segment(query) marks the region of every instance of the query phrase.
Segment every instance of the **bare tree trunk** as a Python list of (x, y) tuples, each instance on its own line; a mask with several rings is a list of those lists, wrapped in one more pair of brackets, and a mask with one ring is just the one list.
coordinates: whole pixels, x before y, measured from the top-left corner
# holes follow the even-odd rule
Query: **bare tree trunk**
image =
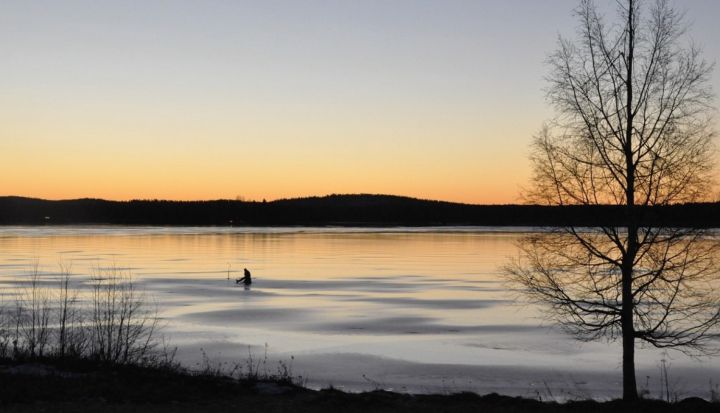
[(624, 265), (622, 279), (622, 291), (623, 301), (621, 317), (622, 330), (623, 362), (623, 400), (635, 400), (638, 398), (636, 381), (634, 357), (634, 335), (633, 315), (632, 292), (632, 269)]
[(627, 249), (622, 264), (622, 306), (621, 315), (623, 354), (623, 400), (634, 400), (638, 399), (636, 382), (634, 356), (634, 319), (633, 274), (638, 246), (638, 233), (635, 203), (635, 167), (633, 153), (633, 115), (634, 111), (633, 100), (633, 68), (634, 58), (635, 12), (633, 0), (629, 0), (628, 6), (628, 34), (626, 89), (626, 137), (625, 154), (627, 181), (626, 188), (627, 220)]

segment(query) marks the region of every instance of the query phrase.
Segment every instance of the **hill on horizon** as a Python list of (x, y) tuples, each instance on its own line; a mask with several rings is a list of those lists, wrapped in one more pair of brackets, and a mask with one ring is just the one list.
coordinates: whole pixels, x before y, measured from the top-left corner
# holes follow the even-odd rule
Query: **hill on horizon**
[(325, 202), (354, 202), (363, 203), (368, 202), (372, 203), (381, 202), (400, 202), (400, 201), (441, 203), (463, 205), (517, 205), (515, 204), (476, 204), (460, 202), (422, 198), (401, 195), (361, 193), (355, 194), (339, 194), (334, 193), (325, 195), (316, 195), (287, 198), (280, 198), (268, 201), (264, 200), (238, 199), (227, 199), (223, 198), (203, 200), (179, 200), (152, 198), (135, 198), (128, 200), (112, 200), (90, 197), (59, 199), (48, 199), (15, 195), (6, 195), (0, 196), (0, 200), (36, 201), (51, 202), (101, 201), (102, 202), (124, 203), (135, 202), (166, 202), (189, 203), (226, 202), (251, 203), (276, 203), (297, 202), (302, 203)]
[[(354, 194), (330, 194), (332, 195), (262, 201), (221, 200), (201, 201), (136, 200), (126, 201), (112, 201), (90, 198), (63, 200), (48, 200), (15, 196), (0, 196), (0, 225), (45, 225), (90, 224), (135, 225), (290, 226), (444, 226), (448, 225), (501, 226), (560, 226), (569, 225), (584, 226), (617, 225), (622, 218), (622, 208), (617, 206), (480, 205), (421, 199), (394, 195)], [(720, 203), (705, 203), (645, 208), (645, 221), (656, 223), (660, 221), (666, 225), (720, 228)]]

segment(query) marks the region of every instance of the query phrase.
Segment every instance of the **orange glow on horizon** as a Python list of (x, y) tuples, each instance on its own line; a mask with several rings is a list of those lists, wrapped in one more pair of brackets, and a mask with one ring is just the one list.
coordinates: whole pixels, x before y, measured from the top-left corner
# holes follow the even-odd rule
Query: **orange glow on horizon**
[[(337, 119), (298, 119), (295, 114), (288, 114), (287, 125), (258, 118), (242, 123), (197, 119), (183, 123), (175, 119), (165, 122), (157, 121), (150, 110), (133, 119), (146, 118), (144, 123), (114, 121), (113, 112), (59, 114), (46, 112), (40, 118), (15, 119), (2, 125), (20, 139), (0, 142), (4, 160), (0, 165), (0, 194), (52, 199), (99, 198), (113, 200), (148, 199), (192, 200), (229, 199), (269, 200), (331, 194), (386, 194), (476, 204), (506, 204), (519, 202), (520, 187), (527, 181), (529, 165), (525, 155), (535, 119), (514, 120), (513, 129), (504, 132), (513, 119), (498, 117), (491, 122), (487, 119), (459, 116), (450, 123), (442, 117), (421, 122), (415, 117), (361, 122), (347, 114), (340, 114)], [(512, 138), (495, 139), (511, 132)]]

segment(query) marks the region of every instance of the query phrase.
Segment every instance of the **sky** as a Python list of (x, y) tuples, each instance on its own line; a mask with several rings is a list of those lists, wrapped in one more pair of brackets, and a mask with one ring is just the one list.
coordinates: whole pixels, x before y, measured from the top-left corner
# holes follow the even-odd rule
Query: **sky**
[[(87, 197), (113, 199), (271, 199), (339, 193), (381, 193), (473, 203), (517, 203), (530, 175), (528, 155), (532, 137), (552, 114), (544, 98), (545, 57), (555, 48), (558, 34), (572, 37), (576, 23), (571, 13), (577, 0), (258, 0), (254, 1), (186, 0), (63, 1), (1, 0), (0, 17), (0, 194), (60, 199)], [(706, 60), (720, 59), (720, 0), (683, 0), (676, 3), (686, 14), (693, 41), (703, 47)], [(720, 91), (720, 69), (714, 70), (713, 88)]]

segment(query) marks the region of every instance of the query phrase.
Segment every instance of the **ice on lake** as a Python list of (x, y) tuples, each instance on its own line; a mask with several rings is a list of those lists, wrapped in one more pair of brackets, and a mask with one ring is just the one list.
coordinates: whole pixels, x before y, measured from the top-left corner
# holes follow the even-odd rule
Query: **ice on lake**
[[(620, 343), (581, 343), (559, 331), (543, 314), (543, 309), (523, 303), (504, 281), (499, 268), (517, 253), (515, 243), (526, 229), (460, 227), (424, 228), (236, 228), (60, 226), (36, 227), (0, 227), (0, 283), (8, 290), (26, 278), (34, 262), (39, 262), (46, 281), (52, 283), (60, 262), (69, 263), (78, 283), (88, 280), (96, 268), (114, 266), (128, 270), (159, 307), (170, 343), (178, 348), (178, 359), (191, 367), (202, 362), (204, 352), (214, 363), (244, 363), (248, 356), (268, 360), (264, 367), (272, 371), (280, 360), (287, 363), (313, 387), (333, 386), (353, 391), (379, 388), (415, 392), (496, 392), (533, 397), (551, 392), (555, 398), (592, 397), (618, 397), (621, 388)], [(654, 349), (638, 350), (638, 383), (653, 392), (659, 390), (659, 360), (669, 360), (671, 379), (678, 393), (708, 397), (710, 380), (720, 383), (720, 365), (715, 358), (695, 360), (674, 351), (666, 354)], [(249, 290), (235, 284), (245, 267), (252, 271), (254, 283)]]

